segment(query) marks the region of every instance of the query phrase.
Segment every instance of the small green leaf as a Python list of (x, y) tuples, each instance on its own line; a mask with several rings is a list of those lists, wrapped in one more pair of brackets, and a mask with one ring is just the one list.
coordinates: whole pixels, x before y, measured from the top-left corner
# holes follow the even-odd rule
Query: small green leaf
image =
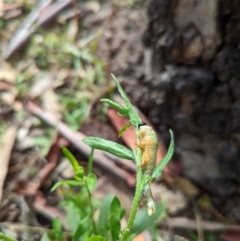
[(93, 173), (89, 173), (87, 177), (86, 176), (86, 180), (88, 187), (88, 188), (91, 194), (92, 192), (93, 191), (97, 181), (97, 178), (95, 174)]
[(109, 230), (108, 229), (108, 217), (110, 206), (113, 200), (114, 196), (115, 195), (109, 194), (104, 199), (100, 208), (100, 211), (97, 224), (97, 228), (100, 234), (104, 234), (105, 236), (105, 231)]
[(110, 207), (109, 212), (110, 210), (110, 214), (112, 214), (116, 217), (121, 218), (122, 209), (121, 206), (119, 199), (115, 196), (112, 201)]
[(104, 237), (99, 235), (95, 235), (95, 236), (90, 237), (92, 238), (87, 239), (87, 241), (108, 241), (107, 238)]
[[(79, 207), (81, 205), (78, 200), (70, 200), (68, 199), (67, 198), (66, 203), (62, 203), (64, 210), (65, 208), (66, 214), (66, 220), (69, 228), (72, 233), (75, 233), (82, 218), (81, 218), (83, 215)], [(71, 198), (74, 199), (75, 197)]]
[[(134, 158), (134, 160), (137, 160), (138, 158), (138, 149), (136, 149), (133, 147), (131, 147)], [(139, 150), (139, 153), (141, 153), (141, 150)], [(138, 164), (138, 163), (137, 162), (137, 164)]]
[(122, 106), (116, 102), (113, 101), (109, 99), (102, 99), (99, 101), (106, 103), (115, 109), (123, 116), (128, 117), (128, 109), (126, 107)]
[(122, 210), (120, 202), (116, 196), (115, 196), (112, 201), (109, 211), (109, 215), (108, 219), (111, 232), (112, 238), (113, 240), (117, 240), (119, 239), (119, 235), (121, 230), (121, 225), (120, 223), (122, 215)]
[(87, 137), (82, 140), (85, 144), (93, 148), (105, 151), (110, 153), (118, 157), (130, 160), (134, 160), (134, 157), (132, 151), (125, 147), (112, 141), (109, 141), (101, 138), (95, 137)]
[(90, 225), (91, 226), (89, 218), (89, 216), (87, 216), (79, 222), (78, 225), (77, 229), (74, 234), (73, 240), (77, 240), (88, 230), (89, 230)]
[(77, 172), (79, 166), (78, 162), (72, 154), (66, 147), (62, 147), (62, 151), (65, 156), (66, 157), (67, 157), (71, 164), (75, 172)]
[(158, 205), (155, 213), (151, 216), (148, 215), (145, 209), (142, 209), (137, 212), (133, 226), (131, 230), (131, 234), (136, 234), (136, 235), (142, 232), (148, 228), (149, 227), (153, 225), (155, 221), (160, 217), (158, 216), (163, 216), (166, 214), (166, 210), (165, 206), (161, 205)]
[(116, 83), (118, 90), (123, 99), (125, 103), (126, 107), (127, 108), (131, 123), (136, 129), (138, 128), (138, 124), (142, 122), (136, 111), (131, 104), (129, 100), (118, 81), (116, 77), (112, 74), (111, 75), (112, 77)]
[(82, 166), (78, 166), (78, 168), (76, 172), (75, 171), (75, 176), (74, 176), (76, 180), (81, 181), (84, 176), (85, 171), (83, 167)]
[(59, 187), (63, 185), (75, 186), (79, 186), (84, 185), (84, 182), (83, 181), (73, 180), (63, 180), (58, 182), (51, 188), (51, 192), (52, 192)]
[(53, 228), (55, 236), (58, 241), (64, 241), (63, 234), (62, 235), (62, 230), (61, 221), (59, 217), (58, 217), (54, 219), (53, 224)]
[(129, 124), (127, 124), (123, 126), (120, 130), (118, 134), (118, 137), (121, 137), (124, 132), (132, 125)]
[(170, 128), (171, 141), (169, 146), (168, 151), (166, 155), (160, 162), (154, 170), (153, 173), (152, 178), (156, 178), (160, 176), (162, 172), (163, 169), (166, 165), (171, 159), (173, 155), (174, 151), (174, 136), (172, 131)]

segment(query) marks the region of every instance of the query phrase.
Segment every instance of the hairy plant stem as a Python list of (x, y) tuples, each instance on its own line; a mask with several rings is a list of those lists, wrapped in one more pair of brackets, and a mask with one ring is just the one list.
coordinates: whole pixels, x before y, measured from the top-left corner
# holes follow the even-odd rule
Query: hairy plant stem
[[(123, 234), (121, 241), (126, 241), (128, 237), (134, 222), (137, 211), (140, 198), (142, 189), (142, 173), (141, 166), (138, 164), (137, 169), (136, 186), (135, 194), (134, 196), (133, 203), (131, 211), (128, 222), (127, 226)], [(137, 156), (140, 157), (140, 155)], [(138, 163), (140, 162), (136, 162)]]

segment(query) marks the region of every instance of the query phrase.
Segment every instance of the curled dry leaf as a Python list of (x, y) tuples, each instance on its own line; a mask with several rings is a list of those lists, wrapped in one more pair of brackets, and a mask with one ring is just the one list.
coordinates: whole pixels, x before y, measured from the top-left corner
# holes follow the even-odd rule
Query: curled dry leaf
[(16, 136), (17, 128), (16, 126), (10, 126), (0, 137), (0, 146), (1, 160), (0, 179), (0, 199), (1, 201), (3, 191), (3, 187), (4, 183), (8, 170), (9, 162), (11, 155), (12, 150), (15, 140)]

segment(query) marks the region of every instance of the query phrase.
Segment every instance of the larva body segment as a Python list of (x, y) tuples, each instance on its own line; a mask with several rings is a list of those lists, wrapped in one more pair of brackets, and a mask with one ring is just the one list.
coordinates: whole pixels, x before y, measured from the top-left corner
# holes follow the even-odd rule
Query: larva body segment
[(143, 172), (148, 174), (150, 176), (152, 173), (156, 164), (156, 154), (157, 156), (158, 143), (157, 136), (155, 132), (150, 126), (144, 125), (145, 126), (140, 126), (138, 136), (140, 141), (138, 145), (138, 146), (142, 151), (141, 165), (142, 167)]
[[(152, 174), (156, 164), (156, 160), (158, 145), (158, 141), (157, 136), (155, 132), (151, 127), (146, 125), (145, 123), (141, 123), (140, 125), (139, 123), (139, 131), (138, 135), (139, 141), (138, 146), (141, 150), (142, 151), (141, 156), (141, 165), (143, 174), (147, 174), (149, 178)], [(150, 216), (155, 213), (156, 208), (155, 205), (149, 184), (143, 188), (141, 195), (141, 200), (146, 208), (147, 211)]]

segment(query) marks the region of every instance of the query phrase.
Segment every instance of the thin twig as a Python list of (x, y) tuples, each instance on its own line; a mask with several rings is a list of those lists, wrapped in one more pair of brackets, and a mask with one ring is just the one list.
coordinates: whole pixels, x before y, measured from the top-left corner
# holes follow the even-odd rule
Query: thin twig
[(75, 36), (75, 40), (78, 38), (80, 38), (80, 31), (79, 16), (78, 11), (79, 11), (78, 7), (77, 2), (76, 0), (72, 0), (72, 4), (74, 11), (74, 15), (75, 23), (77, 27), (77, 34)]
[[(53, 233), (55, 232), (51, 229), (40, 227), (38, 227), (26, 225), (19, 223), (5, 222), (1, 222), (0, 224), (0, 228), (2, 229), (6, 229), (11, 230), (17, 232), (22, 232), (26, 231), (26, 230), (32, 234), (36, 233), (40, 233), (42, 234), (46, 232)], [(72, 235), (72, 233), (71, 232), (63, 231), (63, 235), (66, 237), (71, 237)]]
[[(168, 218), (158, 223), (158, 226), (167, 226), (172, 228), (185, 229), (197, 230), (197, 224), (196, 220), (192, 220), (184, 217), (181, 217), (177, 218)], [(206, 221), (202, 220), (202, 229), (206, 231), (214, 232), (231, 231), (236, 231), (240, 232), (240, 225), (229, 224), (225, 223), (216, 222)]]
[(199, 241), (204, 241), (204, 232), (202, 226), (202, 218), (200, 213), (196, 205), (193, 202), (193, 207), (196, 219), (197, 230), (198, 240)]

